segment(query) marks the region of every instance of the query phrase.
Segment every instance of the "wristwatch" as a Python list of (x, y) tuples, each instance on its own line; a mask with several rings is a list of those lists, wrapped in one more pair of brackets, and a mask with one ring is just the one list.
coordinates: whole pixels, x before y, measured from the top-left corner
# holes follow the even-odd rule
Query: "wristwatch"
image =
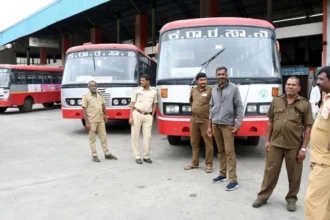
[(306, 148), (301, 148), (300, 150), (304, 151), (305, 152), (306, 152)]

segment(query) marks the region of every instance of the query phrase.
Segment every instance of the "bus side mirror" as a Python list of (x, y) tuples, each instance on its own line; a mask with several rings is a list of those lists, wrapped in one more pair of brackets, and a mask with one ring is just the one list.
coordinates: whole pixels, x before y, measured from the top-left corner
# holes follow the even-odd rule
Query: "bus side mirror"
[(277, 52), (278, 56), (279, 62), (281, 62), (281, 58), (280, 45), (279, 41), (276, 41)]
[(159, 43), (157, 43), (155, 49), (155, 53), (158, 54), (159, 50)]

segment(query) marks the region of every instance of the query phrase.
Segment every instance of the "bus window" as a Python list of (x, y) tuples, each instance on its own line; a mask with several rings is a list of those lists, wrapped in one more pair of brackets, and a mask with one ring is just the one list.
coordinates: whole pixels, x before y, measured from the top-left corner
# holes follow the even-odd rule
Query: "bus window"
[(56, 74), (53, 75), (52, 83), (55, 84), (61, 84), (62, 80), (62, 74), (59, 73), (59, 74), (54, 75)]
[(46, 84), (52, 84), (52, 75), (48, 74), (47, 75), (45, 81)]
[(38, 84), (42, 84), (45, 83), (46, 79), (46, 74), (44, 73), (39, 73), (41, 74), (37, 75), (37, 78)]
[(16, 74), (12, 71), (10, 74), (10, 83), (12, 84), (16, 84), (15, 75)]
[(18, 72), (15, 73), (16, 78), (15, 76), (16, 80), (15, 79), (16, 83), (17, 84), (27, 84), (27, 82), (26, 73), (22, 71)]
[(32, 72), (28, 71), (26, 72), (27, 80), (27, 84), (37, 84), (37, 79), (36, 81), (37, 76), (36, 78), (36, 73), (31, 71)]

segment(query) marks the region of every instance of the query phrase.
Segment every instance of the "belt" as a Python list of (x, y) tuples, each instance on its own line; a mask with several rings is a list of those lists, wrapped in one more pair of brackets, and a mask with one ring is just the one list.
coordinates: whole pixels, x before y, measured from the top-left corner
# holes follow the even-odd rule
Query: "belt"
[(151, 116), (152, 112), (148, 112), (147, 114), (147, 112), (143, 112), (140, 110), (136, 108), (134, 108), (135, 110), (141, 114), (146, 115), (150, 114)]

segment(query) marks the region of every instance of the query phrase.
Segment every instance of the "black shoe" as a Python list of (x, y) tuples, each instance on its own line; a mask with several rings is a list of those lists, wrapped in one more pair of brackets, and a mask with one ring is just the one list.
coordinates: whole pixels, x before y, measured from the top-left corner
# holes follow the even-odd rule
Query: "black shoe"
[(92, 159), (93, 162), (100, 162), (99, 158), (97, 157), (99, 156), (93, 156)]
[(110, 154), (109, 155), (105, 155), (105, 159), (113, 160), (117, 160), (117, 157), (113, 156), (115, 155)]
[(150, 158), (146, 158), (146, 160), (144, 157), (143, 161), (147, 163), (152, 163), (152, 160)]
[(136, 163), (138, 164), (142, 164), (142, 160), (140, 159), (136, 159)]

